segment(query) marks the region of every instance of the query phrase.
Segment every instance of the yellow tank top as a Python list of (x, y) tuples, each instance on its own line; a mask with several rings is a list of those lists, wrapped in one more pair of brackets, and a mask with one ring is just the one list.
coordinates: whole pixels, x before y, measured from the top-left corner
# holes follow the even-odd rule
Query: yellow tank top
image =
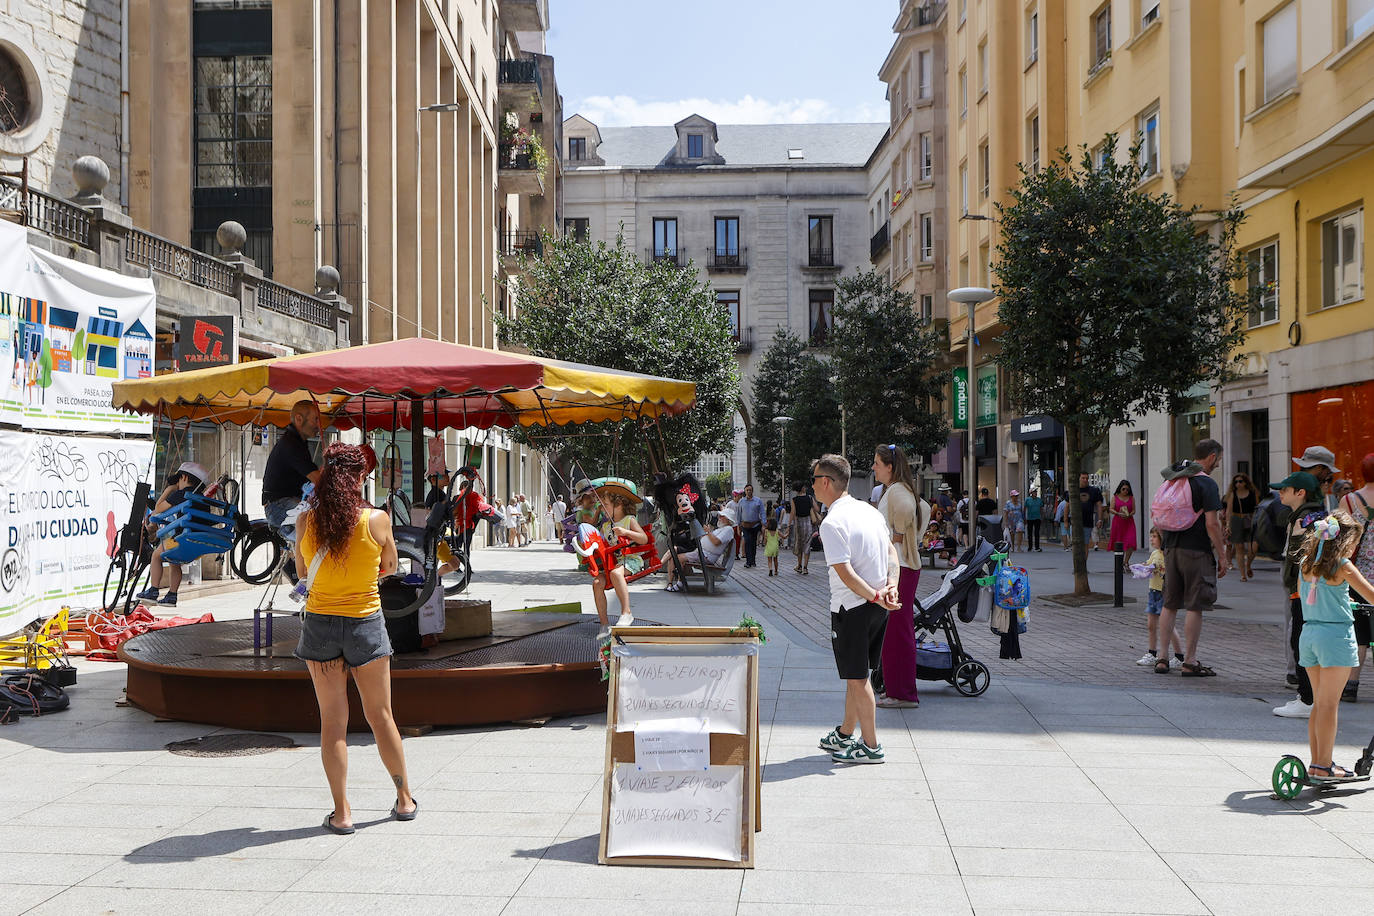
[[(304, 609), (310, 613), (357, 618), (367, 617), (381, 609), (377, 578), (380, 565), (381, 548), (370, 533), (369, 520), (373, 510), (363, 508), (342, 556), (330, 555), (324, 559), (310, 588)], [(300, 537), (300, 549), (308, 571), (318, 546), (307, 517), (303, 517), (297, 527)]]

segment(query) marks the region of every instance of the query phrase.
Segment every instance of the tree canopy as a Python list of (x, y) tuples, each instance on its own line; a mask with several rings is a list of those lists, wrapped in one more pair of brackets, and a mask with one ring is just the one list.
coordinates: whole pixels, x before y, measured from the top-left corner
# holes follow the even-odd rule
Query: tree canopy
[(772, 421), (779, 416), (790, 416), (786, 437), (786, 475), (789, 487), (804, 479), (810, 467), (810, 462), (824, 453), (839, 451), (841, 439), (838, 396), (834, 386), (829, 382), (830, 366), (813, 352), (793, 332), (779, 327), (764, 353), (752, 381), (750, 440), (756, 477), (762, 486), (772, 489), (780, 485), (781, 436), (779, 426)]

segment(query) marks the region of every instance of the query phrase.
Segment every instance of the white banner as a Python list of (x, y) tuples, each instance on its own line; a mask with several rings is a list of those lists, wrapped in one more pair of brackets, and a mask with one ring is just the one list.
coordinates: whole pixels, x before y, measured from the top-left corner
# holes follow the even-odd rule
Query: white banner
[[(617, 731), (633, 730), (641, 723), (692, 717), (704, 721), (708, 732), (745, 735), (748, 658), (744, 655), (701, 655), (683, 653), (682, 647), (635, 645), (632, 650), (645, 654), (622, 656), (617, 696), (618, 704)], [(722, 647), (712, 646), (715, 651), (722, 651)]]
[(148, 440), (123, 440), (0, 430), (0, 546), (0, 635), (13, 632), (33, 620), (56, 612), (64, 603), (75, 609), (99, 606), (110, 557), (121, 527), (128, 521), (135, 488), (147, 470), (153, 444)]
[(620, 764), (616, 769), (612, 792), (606, 855), (610, 857), (629, 856), (685, 856), (736, 862), (741, 860), (741, 825), (743, 798), (743, 766), (712, 766), (704, 773), (639, 772), (633, 764)]
[(26, 229), (0, 220), (0, 422), (28, 428), (69, 431), (151, 433), (151, 419), (112, 409), (112, 383), (118, 379), (147, 377), (153, 374), (156, 296), (152, 279), (131, 277), (61, 257), (28, 246)]

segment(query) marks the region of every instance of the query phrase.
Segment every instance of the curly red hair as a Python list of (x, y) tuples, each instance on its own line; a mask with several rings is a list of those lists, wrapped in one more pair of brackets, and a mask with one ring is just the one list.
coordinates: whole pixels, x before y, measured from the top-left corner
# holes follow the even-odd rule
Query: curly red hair
[(335, 442), (324, 453), (324, 466), (317, 484), (310, 498), (310, 511), (307, 521), (319, 549), (327, 549), (333, 557), (340, 557), (345, 553), (363, 506), (360, 482), (367, 469), (367, 460), (362, 447)]

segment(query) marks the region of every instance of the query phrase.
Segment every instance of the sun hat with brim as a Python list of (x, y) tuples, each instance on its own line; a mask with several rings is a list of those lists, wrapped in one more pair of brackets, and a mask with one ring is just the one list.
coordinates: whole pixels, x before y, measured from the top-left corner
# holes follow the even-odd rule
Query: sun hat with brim
[(1329, 449), (1319, 446), (1311, 446), (1304, 451), (1303, 455), (1292, 459), (1293, 463), (1300, 468), (1306, 469), (1320, 465), (1328, 468), (1332, 474), (1340, 473), (1340, 469), (1335, 466), (1335, 456)]
[(728, 509), (722, 509), (719, 513), (719, 519), (723, 522), (731, 526), (737, 525), (738, 521), (734, 513)]
[(590, 485), (597, 491), (598, 495), (604, 498), (614, 493), (618, 494), (637, 504), (642, 501), (633, 482), (627, 479), (616, 477), (603, 477), (590, 481)]
[(1011, 496), (1019, 496), (1020, 494), (1019, 490), (1013, 489), (1010, 493)]
[(589, 490), (594, 489), (592, 481), (589, 479), (584, 478), (577, 481), (573, 488), (574, 493), (579, 496)]
[(1297, 471), (1290, 474), (1281, 481), (1269, 484), (1271, 489), (1280, 490), (1286, 488), (1292, 488), (1296, 490), (1304, 490), (1309, 496), (1319, 493), (1320, 485), (1315, 476), (1305, 471)]
[(177, 474), (186, 474), (194, 477), (201, 483), (208, 481), (209, 473), (205, 467), (197, 462), (188, 461), (182, 463), (177, 470)]
[(951, 486), (947, 483), (943, 483), (938, 487), (938, 491), (948, 492), (952, 490)]

